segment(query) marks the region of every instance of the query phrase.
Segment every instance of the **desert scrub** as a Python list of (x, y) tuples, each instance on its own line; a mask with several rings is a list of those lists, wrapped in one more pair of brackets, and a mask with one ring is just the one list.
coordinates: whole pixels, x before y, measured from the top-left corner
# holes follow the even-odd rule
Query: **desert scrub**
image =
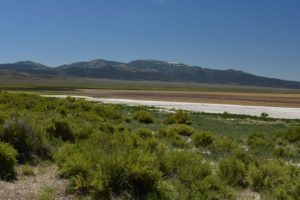
[(51, 138), (59, 138), (63, 140), (64, 141), (74, 141), (75, 137), (70, 125), (69, 124), (68, 122), (60, 119), (54, 119), (52, 122), (52, 123), (46, 130), (50, 137)]
[(285, 165), (285, 163), (281, 160), (271, 160), (263, 163), (257, 162), (250, 164), (249, 169), (247, 173), (247, 177), (251, 187), (255, 190), (257, 191), (261, 191), (266, 189), (271, 190), (281, 184), (287, 181), (291, 178), (291, 172), (289, 167)]
[(155, 136), (159, 138), (167, 138), (167, 129), (165, 128), (160, 128)]
[(127, 114), (127, 115), (124, 116), (124, 120), (126, 123), (130, 123), (131, 121), (131, 116)]
[(191, 165), (192, 163), (196, 163), (202, 166), (202, 160), (203, 162), (202, 156), (196, 153), (192, 153), (181, 151), (172, 151), (174, 152), (169, 152), (161, 155), (158, 157), (159, 163), (159, 167), (160, 169), (166, 177), (174, 177), (178, 176), (179, 170), (183, 168), (188, 165)]
[(154, 123), (155, 119), (154, 118), (149, 112), (145, 111), (140, 111), (136, 112), (133, 116), (134, 119), (141, 123), (150, 124), (150, 123)]
[(170, 140), (171, 140), (171, 145), (176, 148), (184, 148), (188, 147), (188, 143), (180, 136), (178, 135), (173, 136)]
[(152, 136), (152, 131), (150, 129), (146, 128), (140, 128), (136, 130), (136, 134), (143, 138), (151, 138)]
[(196, 131), (193, 128), (187, 125), (181, 124), (175, 124), (171, 126), (168, 129), (168, 133), (167, 133), (169, 137), (173, 137), (171, 136), (176, 135), (178, 134), (184, 136), (190, 136)]
[(214, 137), (211, 132), (207, 131), (201, 131), (203, 132), (198, 132), (192, 135), (192, 141), (196, 147), (206, 147), (212, 144), (213, 144), (214, 140)]
[(8, 180), (14, 178), (15, 174), (15, 172), (14, 168), (17, 162), (16, 158), (17, 154), (17, 151), (10, 145), (6, 143), (2, 142), (0, 142), (0, 179)]
[(245, 186), (246, 180), (245, 182), (246, 174), (246, 169), (244, 163), (240, 161), (234, 157), (227, 157), (229, 158), (224, 158), (219, 162), (218, 169), (217, 173), (220, 178), (225, 181), (228, 185), (235, 186)]
[(233, 140), (233, 139), (226, 136), (221, 136), (223, 137), (216, 137), (214, 140), (214, 142), (211, 148), (214, 153), (228, 153), (232, 152), (236, 147), (237, 149), (237, 145)]
[(293, 143), (299, 141), (300, 141), (300, 127), (293, 127), (295, 128), (290, 128), (286, 131), (284, 135), (285, 139), (287, 139), (289, 142)]
[(180, 109), (181, 110), (177, 110), (176, 113), (175, 113), (169, 117), (163, 122), (166, 124), (175, 124), (173, 123), (182, 124), (186, 124), (190, 125), (191, 123), (191, 115), (188, 113)]
[(121, 111), (120, 113), (120, 108), (116, 105), (108, 104), (110, 105), (98, 105), (93, 107), (93, 112), (100, 116), (101, 117), (105, 119), (117, 120), (121, 120), (122, 118)]
[(11, 120), (7, 123), (4, 129), (0, 135), (1, 140), (10, 144), (18, 151), (17, 159), (20, 163), (29, 162), (35, 162), (38, 157), (44, 158), (48, 158), (50, 153), (49, 147), (45, 144), (43, 139), (41, 135), (35, 132), (31, 127), (27, 121), (19, 120), (17, 116), (13, 116)]
[(157, 190), (157, 185), (161, 178), (161, 173), (158, 169), (156, 159), (154, 154), (144, 148), (145, 145), (155, 149), (156, 143), (150, 139), (145, 140), (150, 143), (147, 145), (142, 138), (133, 133), (116, 133), (112, 135), (108, 133), (96, 133), (91, 135), (88, 140), (73, 144), (67, 144), (62, 147), (55, 157), (57, 163), (60, 168), (61, 175), (72, 179), (72, 187), (86, 193), (92, 194), (96, 199), (107, 198), (113, 194), (120, 194), (125, 192), (133, 198), (144, 198), (147, 194)]

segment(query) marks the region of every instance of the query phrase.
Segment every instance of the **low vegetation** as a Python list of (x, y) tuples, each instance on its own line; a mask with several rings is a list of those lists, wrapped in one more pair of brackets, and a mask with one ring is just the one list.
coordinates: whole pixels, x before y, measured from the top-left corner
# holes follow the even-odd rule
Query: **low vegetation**
[[(58, 166), (60, 177), (69, 180), (69, 192), (78, 195), (78, 198), (103, 199), (173, 199), (177, 200), (188, 199), (238, 199), (241, 192), (250, 190), (259, 194), (262, 199), (300, 199), (300, 170), (299, 166), (300, 158), (300, 124), (298, 120), (277, 120), (264, 116), (260, 118), (227, 114), (220, 114), (190, 113), (180, 110), (173, 113), (167, 113), (153, 108), (143, 107), (131, 107), (119, 105), (105, 105), (68, 97), (64, 99), (44, 98), (40, 96), (0, 92), (0, 179), (5, 180), (15, 179), (15, 166), (20, 164), (23, 176), (35, 175), (35, 172), (31, 166), (45, 161), (51, 162)], [(54, 199), (55, 194), (51, 188), (45, 187), (38, 199)]]

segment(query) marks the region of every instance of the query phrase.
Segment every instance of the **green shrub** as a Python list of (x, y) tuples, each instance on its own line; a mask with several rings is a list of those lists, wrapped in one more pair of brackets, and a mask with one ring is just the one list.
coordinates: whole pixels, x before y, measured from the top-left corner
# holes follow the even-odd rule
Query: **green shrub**
[(199, 180), (201, 180), (210, 175), (211, 175), (212, 172), (211, 167), (207, 162), (202, 162), (204, 161), (200, 158), (202, 157), (194, 157), (198, 159), (193, 160), (181, 167), (179, 169), (177, 173), (178, 174), (178, 178), (182, 184), (187, 185), (185, 186), (189, 187), (195, 183)]
[(189, 124), (187, 125), (191, 124), (191, 115), (188, 113), (180, 109), (175, 112), (177, 113), (175, 113), (169, 117), (163, 122), (166, 124), (175, 124), (173, 123), (182, 124)]
[(175, 124), (171, 126), (168, 129), (168, 136), (171, 137), (173, 135), (179, 134), (180, 135), (187, 136), (191, 136), (195, 131), (192, 127), (182, 124)]
[(260, 147), (273, 147), (273, 143), (269, 140), (265, 138), (264, 134), (259, 132), (252, 132), (254, 133), (250, 133), (248, 136), (246, 143), (249, 147), (255, 148)]
[(55, 188), (50, 188), (52, 187), (45, 186), (42, 191), (38, 196), (38, 200), (54, 200), (55, 198)]
[(167, 129), (165, 128), (160, 128), (156, 135), (156, 137), (161, 138), (166, 138), (167, 136)]
[(290, 178), (289, 180), (284, 182), (284, 183), (280, 185), (275, 188), (274, 187), (274, 192), (277, 199), (283, 199), (296, 200), (300, 199), (300, 176), (298, 173), (298, 176)]
[(126, 123), (130, 123), (131, 122), (131, 118), (130, 115), (126, 115), (124, 116), (124, 120)]
[(249, 169), (247, 174), (247, 178), (252, 188), (257, 191), (260, 191), (264, 189), (271, 189), (271, 190), (281, 184), (287, 181), (289, 181), (290, 171), (283, 161), (279, 160), (271, 160), (264, 163), (262, 163), (250, 164)]
[(197, 163), (200, 165), (202, 165), (202, 160), (203, 162), (201, 155), (194, 153), (190, 153), (182, 151), (172, 151), (174, 152), (169, 152), (160, 156), (159, 159), (159, 165), (160, 169), (164, 174), (164, 176), (171, 177), (175, 177), (177, 176), (180, 169), (192, 164), (193, 163)]
[(188, 144), (181, 136), (177, 135), (171, 138), (171, 144), (173, 147), (180, 148), (185, 148), (189, 145)]
[(133, 116), (133, 118), (141, 123), (150, 124), (150, 123), (154, 123), (155, 119), (154, 118), (149, 112), (145, 111), (140, 111), (136, 112)]
[(261, 115), (262, 118), (267, 118), (269, 116), (268, 113), (262, 112)]
[(14, 178), (15, 174), (14, 168), (17, 162), (16, 160), (17, 152), (13, 147), (6, 143), (2, 142), (0, 142), (0, 179), (8, 180), (12, 178)]
[(93, 107), (93, 112), (94, 112), (101, 117), (105, 119), (119, 120), (123, 117), (122, 116), (119, 109), (118, 105), (114, 105), (110, 104), (108, 105), (98, 105)]
[(47, 132), (50, 136), (50, 138), (60, 138), (64, 141), (74, 141), (75, 139), (74, 134), (68, 122), (67, 121), (55, 119), (56, 120), (53, 120), (51, 125), (46, 129)]
[(228, 184), (232, 186), (245, 186), (246, 169), (244, 163), (243, 163), (234, 157), (223, 158), (219, 163), (218, 170), (218, 174), (222, 180), (223, 180)]
[(99, 130), (106, 133), (109, 133), (113, 134), (115, 131), (115, 127), (112, 123), (108, 122), (103, 122), (105, 123), (100, 123), (99, 126)]
[(189, 193), (191, 198), (189, 199), (206, 200), (229, 199), (235, 199), (234, 192), (230, 187), (226, 186), (226, 184), (220, 180), (220, 178), (215, 175), (210, 175), (201, 180), (197, 181), (192, 185), (192, 189)]
[(0, 124), (3, 124), (7, 118), (7, 115), (4, 113), (0, 112)]
[(2, 133), (0, 133), (0, 138), (1, 140), (10, 144), (18, 151), (17, 160), (21, 163), (23, 163), (27, 161), (32, 161), (36, 160), (39, 156), (42, 158), (49, 158), (50, 151), (48, 146), (45, 145), (40, 135), (39, 135), (29, 126), (27, 122), (23, 121), (17, 119), (17, 117), (13, 117), (12, 121), (9, 122), (4, 129)]
[(214, 137), (211, 132), (207, 131), (201, 131), (203, 132), (198, 132), (192, 135), (192, 140), (195, 145), (197, 148), (200, 147), (206, 147), (212, 144), (213, 144), (214, 140)]
[(139, 128), (136, 130), (136, 134), (143, 138), (151, 138), (152, 136), (152, 130), (151, 130), (147, 128)]
[(292, 143), (295, 142), (300, 141), (300, 127), (297, 127), (293, 128), (289, 128), (287, 132), (285, 133), (285, 137), (288, 141)]
[(235, 148), (232, 153), (233, 153), (233, 156), (237, 159), (244, 163), (246, 168), (247, 168), (248, 165), (254, 161), (254, 159), (247, 151), (242, 148)]
[(28, 165), (23, 165), (21, 168), (21, 172), (22, 176), (34, 176), (35, 174), (33, 167), (32, 167)]
[(275, 156), (282, 157), (295, 157), (297, 156), (297, 152), (292, 149), (289, 147), (279, 147), (275, 149), (273, 153)]
[(224, 152), (232, 152), (237, 146), (237, 144), (236, 143), (232, 141), (232, 139), (226, 136), (221, 136), (223, 137), (216, 137), (214, 141), (214, 143), (212, 149), (213, 151), (217, 153)]
[(263, 133), (258, 132), (254, 132), (249, 134), (247, 140), (246, 139), (246, 144), (249, 146), (251, 151), (256, 154), (269, 154), (271, 153), (273, 148), (274, 148), (274, 144), (272, 140), (265, 137)]
[(148, 139), (146, 139), (145, 143), (144, 141), (144, 145), (145, 149), (149, 150), (151, 153), (156, 151), (159, 143), (158, 142), (156, 139), (152, 138)]
[[(120, 133), (113, 135), (102, 133), (93, 133), (88, 140), (73, 144), (67, 144), (54, 156), (60, 169), (60, 173), (65, 177), (70, 177), (72, 181), (72, 188), (80, 191), (81, 192), (91, 193), (97, 199), (106, 199), (113, 194), (128, 194), (136, 199), (142, 199), (149, 193), (156, 191), (158, 183), (161, 179), (161, 173), (158, 169), (158, 166), (155, 158), (153, 154), (143, 149), (135, 148), (128, 142), (134, 134)], [(150, 142), (149, 138), (144, 145)], [(150, 149), (152, 144), (149, 144)]]

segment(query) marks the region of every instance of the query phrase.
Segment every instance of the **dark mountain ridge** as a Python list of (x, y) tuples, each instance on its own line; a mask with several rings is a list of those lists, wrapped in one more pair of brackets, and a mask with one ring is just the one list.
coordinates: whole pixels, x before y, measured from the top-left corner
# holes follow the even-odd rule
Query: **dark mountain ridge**
[(132, 80), (168, 81), (181, 82), (190, 82), (214, 84), (239, 85), (246, 86), (271, 87), (282, 88), (300, 89), (300, 82), (283, 80), (258, 76), (243, 72), (231, 69), (227, 70), (217, 70), (205, 68), (197, 66), (191, 66), (179, 63), (173, 63), (155, 60), (137, 60), (127, 63), (108, 61), (99, 59), (87, 62), (78, 62), (55, 67), (50, 67), (37, 63), (29, 61), (23, 61), (11, 64), (0, 64), (0, 72), (7, 71), (18, 73), (22, 73), (45, 76), (54, 76), (58, 75), (63, 76), (69, 76), (90, 78), (94, 78), (98, 79), (103, 78), (113, 79)]

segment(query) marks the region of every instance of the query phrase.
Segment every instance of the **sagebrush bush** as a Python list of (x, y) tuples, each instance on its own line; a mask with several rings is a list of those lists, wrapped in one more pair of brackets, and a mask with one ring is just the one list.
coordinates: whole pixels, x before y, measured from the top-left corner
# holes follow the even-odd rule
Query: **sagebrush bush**
[(152, 136), (152, 131), (150, 129), (146, 128), (139, 128), (136, 130), (136, 134), (143, 138), (151, 138)]
[(223, 137), (217, 137), (214, 139), (214, 143), (212, 147), (212, 149), (215, 153), (228, 152), (226, 153), (231, 152), (237, 147), (237, 144), (230, 138), (226, 136), (221, 136)]
[(300, 174), (296, 175), (298, 176), (292, 177), (288, 180), (274, 188), (274, 193), (277, 199), (283, 199), (296, 200), (300, 199)]
[(171, 144), (173, 147), (180, 148), (185, 148), (189, 145), (188, 144), (181, 136), (177, 135), (173, 136), (170, 140), (171, 140)]
[(116, 130), (116, 128), (113, 123), (109, 122), (103, 122), (105, 123), (100, 123), (99, 126), (99, 130), (100, 130), (106, 133), (110, 133), (113, 134)]
[(240, 161), (234, 157), (227, 157), (229, 158), (225, 158), (220, 161), (218, 166), (218, 170), (217, 172), (221, 179), (225, 181), (228, 184), (234, 186), (245, 186), (246, 170), (244, 163)]
[(17, 162), (16, 158), (17, 154), (17, 151), (10, 145), (8, 143), (0, 142), (0, 179), (8, 180), (12, 178), (14, 178), (15, 174), (14, 168)]
[(263, 133), (259, 132), (252, 132), (254, 133), (250, 133), (248, 136), (246, 143), (249, 147), (254, 149), (257, 148), (273, 148), (274, 146), (273, 142), (271, 140), (267, 139)]
[(249, 169), (247, 175), (248, 180), (252, 188), (257, 191), (261, 191), (265, 189), (272, 189), (285, 182), (289, 181), (290, 177), (290, 171), (283, 161), (279, 160), (269, 160), (269, 161), (262, 163), (258, 163), (250, 164)]
[(126, 123), (130, 123), (131, 121), (131, 116), (127, 114), (127, 115), (124, 116), (124, 120)]
[(208, 200), (227, 199), (234, 199), (235, 195), (234, 190), (229, 187), (223, 182), (222, 182), (220, 178), (215, 175), (211, 175), (206, 177), (202, 180), (197, 181), (196, 183), (192, 185), (192, 192), (191, 190), (190, 195), (193, 199), (202, 200)]
[(168, 129), (168, 133), (167, 133), (169, 137), (172, 137), (173, 135), (177, 135), (177, 134), (185, 136), (190, 136), (196, 131), (193, 128), (187, 125), (181, 124), (175, 124), (171, 126)]
[(43, 158), (49, 158), (49, 155), (50, 151), (48, 146), (44, 144), (42, 137), (37, 133), (29, 126), (28, 122), (19, 120), (16, 116), (13, 116), (12, 120), (8, 123), (7, 122), (6, 126), (1, 134), (0, 132), (0, 139), (10, 144), (18, 151), (17, 160), (21, 163), (23, 163), (27, 161), (32, 161), (36, 160), (38, 156), (42, 157)]
[(244, 163), (246, 168), (247, 168), (250, 163), (254, 162), (254, 159), (252, 155), (248, 153), (245, 149), (238, 147), (240, 148), (235, 148), (232, 152), (234, 157)]
[(155, 119), (154, 118), (149, 112), (145, 111), (140, 111), (136, 112), (133, 116), (133, 118), (141, 123), (150, 124), (150, 123), (154, 123)]
[(166, 138), (167, 136), (167, 129), (165, 128), (160, 128), (157, 133), (156, 136), (156, 137), (161, 138)]
[(70, 125), (69, 124), (67, 121), (62, 120), (58, 119), (54, 119), (52, 122), (52, 123), (46, 130), (48, 134), (49, 134), (52, 139), (52, 137), (56, 138), (60, 138), (64, 141), (74, 141), (75, 139), (75, 137)]
[(163, 122), (166, 124), (175, 124), (173, 123), (182, 124), (186, 124), (190, 125), (191, 123), (191, 115), (188, 113), (180, 109), (175, 112), (177, 113), (175, 113), (169, 117)]
[(289, 147), (277, 147), (273, 152), (274, 155), (278, 157), (295, 157), (297, 156), (297, 152), (291, 148)]
[(94, 112), (100, 116), (100, 117), (108, 119), (117, 120), (121, 120), (122, 118), (122, 116), (119, 109), (118, 105), (114, 105), (110, 104), (105, 106), (101, 105), (98, 105), (93, 107), (93, 112)]
[(4, 113), (0, 112), (0, 124), (3, 124), (7, 118), (7, 115)]
[(292, 143), (295, 142), (300, 141), (300, 127), (295, 127), (293, 128), (289, 128), (284, 135), (284, 136), (288, 141)]
[(160, 156), (159, 159), (159, 166), (161, 171), (163, 172), (165, 176), (170, 177), (176, 177), (178, 174), (179, 170), (185, 166), (190, 165), (193, 163), (197, 163), (202, 166), (202, 162), (203, 160), (201, 155), (194, 153), (190, 153), (182, 151), (172, 151), (174, 152), (169, 152)]
[(215, 137), (213, 136), (211, 132), (207, 131), (201, 131), (203, 132), (198, 132), (193, 134), (192, 137), (192, 141), (196, 147), (206, 147), (212, 144), (213, 144), (214, 140)]
[[(161, 173), (158, 169), (155, 157), (151, 152), (138, 148), (132, 148), (136, 145), (129, 142), (134, 134), (118, 133), (114, 136), (103, 133), (94, 133), (91, 138), (78, 144), (77, 143), (65, 145), (55, 156), (57, 162), (60, 168), (60, 171), (63, 176), (72, 178), (73, 188), (77, 188), (82, 191), (90, 192), (97, 198), (107, 198), (113, 194), (127, 193), (136, 198), (144, 197), (149, 193), (156, 190), (157, 185), (161, 178)], [(156, 147), (155, 141), (147, 139), (148, 144), (144, 143), (143, 147), (148, 145), (150, 149)]]

